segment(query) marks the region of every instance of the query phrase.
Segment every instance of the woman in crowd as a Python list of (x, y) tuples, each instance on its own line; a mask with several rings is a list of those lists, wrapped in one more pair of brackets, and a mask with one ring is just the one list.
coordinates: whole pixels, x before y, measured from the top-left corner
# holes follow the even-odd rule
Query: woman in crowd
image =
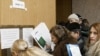
[(55, 47), (53, 53), (54, 56), (68, 56), (67, 47), (66, 49), (66, 44), (72, 43), (76, 43), (77, 41), (73, 38), (70, 37), (70, 33), (69, 30), (68, 30), (64, 27), (59, 25), (55, 25), (57, 26), (52, 27), (50, 31), (52, 39), (52, 40), (55, 44)]
[(40, 49), (40, 48), (33, 46), (35, 47), (28, 48), (28, 46), (27, 42), (21, 39), (17, 40), (16, 40), (13, 45), (11, 49), (12, 56), (53, 56), (49, 54), (43, 50)]
[(100, 56), (100, 23), (96, 23), (92, 24), (89, 31), (90, 31), (89, 34), (89, 38), (87, 43), (85, 47), (85, 48), (87, 52), (86, 51), (86, 56)]
[(67, 51), (66, 53), (66, 46), (64, 51), (63, 49), (62, 51), (62, 47), (64, 47), (59, 44), (67, 38), (67, 34), (68, 32), (65, 28), (65, 27), (59, 25), (55, 25), (57, 26), (52, 27), (50, 31), (52, 39), (52, 41), (55, 45), (53, 53), (54, 56), (64, 56), (64, 52), (66, 55)]

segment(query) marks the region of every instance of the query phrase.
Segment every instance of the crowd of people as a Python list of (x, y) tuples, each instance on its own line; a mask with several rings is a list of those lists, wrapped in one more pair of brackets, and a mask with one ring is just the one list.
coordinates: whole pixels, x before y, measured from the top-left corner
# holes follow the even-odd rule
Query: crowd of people
[(67, 44), (77, 44), (80, 50), (81, 56), (100, 56), (100, 25), (99, 21), (97, 24), (97, 22), (92, 24), (93, 25), (89, 25), (89, 23), (87, 19), (83, 19), (79, 14), (74, 13), (68, 16), (68, 22), (64, 23), (65, 22), (62, 22), (52, 27), (50, 30), (51, 37), (52, 41), (55, 45), (54, 50), (49, 50), (51, 51), (47, 52), (43, 50), (38, 47), (34, 46), (30, 48), (28, 47), (27, 42), (21, 39), (15, 41), (11, 49), (12, 56), (70, 56), (68, 52), (68, 49), (66, 47)]

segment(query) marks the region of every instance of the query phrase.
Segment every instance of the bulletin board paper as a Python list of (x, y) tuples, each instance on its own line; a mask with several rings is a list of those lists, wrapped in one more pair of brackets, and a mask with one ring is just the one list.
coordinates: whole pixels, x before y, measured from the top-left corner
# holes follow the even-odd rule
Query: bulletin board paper
[(19, 39), (19, 28), (10, 28), (8, 29), (0, 29), (1, 41), (1, 49), (11, 48), (11, 47), (15, 40)]
[(32, 47), (33, 45), (33, 38), (31, 34), (31, 33), (33, 30), (33, 28), (23, 28), (23, 40), (27, 41), (29, 47)]

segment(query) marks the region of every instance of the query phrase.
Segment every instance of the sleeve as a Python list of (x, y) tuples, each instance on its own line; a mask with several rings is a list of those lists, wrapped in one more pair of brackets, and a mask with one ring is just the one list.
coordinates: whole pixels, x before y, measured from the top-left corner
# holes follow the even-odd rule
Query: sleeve
[(57, 46), (54, 52), (54, 56), (65, 56), (63, 55), (63, 51), (62, 47), (64, 46), (60, 45), (58, 46)]
[(62, 54), (61, 47), (59, 46), (57, 47), (56, 48), (54, 52), (54, 56), (62, 56)]

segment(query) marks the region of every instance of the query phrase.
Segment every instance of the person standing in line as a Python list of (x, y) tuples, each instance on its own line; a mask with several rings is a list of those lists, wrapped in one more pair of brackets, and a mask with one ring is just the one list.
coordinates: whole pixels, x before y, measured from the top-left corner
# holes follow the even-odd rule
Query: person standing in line
[(13, 44), (11, 48), (11, 52), (12, 56), (52, 56), (52, 55), (43, 50), (42, 50), (39, 48), (35, 46), (31, 47), (28, 47), (28, 46), (27, 42), (21, 39), (17, 39), (19, 40), (16, 40)]
[(64, 54), (68, 53), (66, 51), (66, 49), (62, 51), (61, 47), (62, 47), (64, 46), (60, 46), (60, 43), (66, 39), (67, 38), (67, 34), (68, 32), (65, 27), (64, 27), (60, 25), (57, 25), (53, 26), (50, 30), (52, 41), (55, 45), (54, 50), (52, 54), (55, 56), (66, 56)]
[(89, 34), (89, 38), (85, 47), (86, 51), (86, 52), (85, 56), (100, 56), (100, 23), (95, 23), (90, 26)]
[(52, 27), (50, 30), (52, 41), (53, 43), (54, 41), (55, 45), (53, 53), (54, 56), (68, 56), (68, 52), (66, 46), (66, 44), (70, 44), (68, 43), (72, 44), (76, 44), (77, 43), (76, 39), (71, 37), (70, 35), (70, 31), (66, 28), (65, 27), (60, 25), (55, 25), (57, 26)]
[(89, 26), (87, 26), (87, 23), (90, 23), (86, 20), (88, 19), (84, 19), (81, 17), (82, 16), (76, 13), (72, 13), (72, 14), (68, 16), (68, 21), (70, 22), (65, 25), (67, 27), (65, 28), (73, 27), (77, 27), (73, 25), (74, 26), (70, 26), (71, 23), (76, 23), (80, 25), (80, 29), (79, 34), (80, 35), (78, 41), (80, 47), (81, 53), (83, 56), (85, 54), (84, 47), (84, 45), (88, 37), (89, 30)]

